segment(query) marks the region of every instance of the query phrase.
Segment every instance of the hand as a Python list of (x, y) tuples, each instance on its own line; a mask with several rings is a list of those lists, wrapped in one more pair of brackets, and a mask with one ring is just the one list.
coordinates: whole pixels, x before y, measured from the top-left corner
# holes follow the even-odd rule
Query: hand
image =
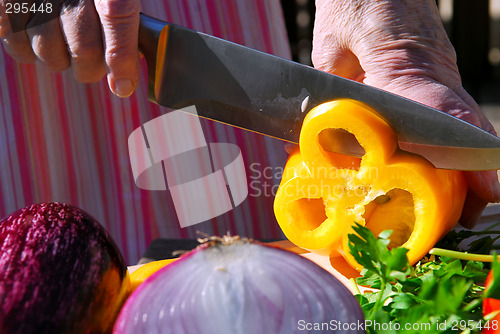
[[(316, 0), (316, 18), (314, 30), (312, 59), (316, 68), (373, 86), (400, 95), (446, 112), (482, 128), (491, 133), (496, 134), (492, 125), (481, 112), (479, 106), (463, 88), (456, 64), (456, 55), (443, 27), (434, 0), (369, 0), (363, 1), (341, 0)], [(469, 188), (460, 223), (467, 228), (476, 224), (487, 203), (500, 201), (500, 187), (496, 170), (485, 172), (465, 172)]]
[[(25, 30), (13, 33), (10, 27), (9, 19), (5, 13), (4, 1), (0, 1), (0, 35), (6, 51), (17, 61), (27, 63), (38, 61), (44, 64), (53, 71), (62, 71), (70, 67), (76, 80), (87, 83), (99, 81), (106, 73), (110, 89), (118, 96), (126, 97), (132, 94), (138, 84), (139, 76), (138, 32), (139, 22), (140, 4), (139, 0), (80, 0), (73, 1), (74, 5), (63, 8), (59, 18)], [(17, 15), (9, 17), (23, 22), (16, 22), (27, 26), (33, 18), (28, 16)]]

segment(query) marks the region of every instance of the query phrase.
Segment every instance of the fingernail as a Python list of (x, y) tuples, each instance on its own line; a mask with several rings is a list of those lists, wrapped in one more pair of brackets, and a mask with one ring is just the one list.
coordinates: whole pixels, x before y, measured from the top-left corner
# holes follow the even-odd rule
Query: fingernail
[(115, 82), (114, 86), (116, 95), (123, 98), (129, 97), (133, 92), (134, 88), (132, 81), (129, 79), (117, 79)]

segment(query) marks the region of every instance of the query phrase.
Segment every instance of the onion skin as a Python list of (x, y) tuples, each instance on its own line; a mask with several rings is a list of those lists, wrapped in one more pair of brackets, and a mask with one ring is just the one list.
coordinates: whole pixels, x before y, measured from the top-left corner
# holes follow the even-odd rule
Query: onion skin
[(0, 222), (0, 334), (20, 333), (24, 334), (35, 333), (102, 333), (109, 331), (128, 291), (128, 273), (121, 254), (112, 239), (97, 221), (81, 209), (63, 203), (43, 203), (30, 206), (15, 212)]
[(328, 272), (311, 261), (289, 251), (241, 240), (226, 244), (222, 243), (204, 244), (153, 275), (135, 290), (122, 309), (114, 327), (113, 334), (129, 334), (164, 333), (187, 334), (201, 333), (206, 334), (271, 333), (275, 334), (308, 333), (365, 333), (362, 329), (355, 326), (350, 330), (336, 331), (331, 328), (315, 331), (305, 330), (307, 324), (339, 322), (347, 324), (364, 324), (364, 317), (358, 302), (345, 286)]

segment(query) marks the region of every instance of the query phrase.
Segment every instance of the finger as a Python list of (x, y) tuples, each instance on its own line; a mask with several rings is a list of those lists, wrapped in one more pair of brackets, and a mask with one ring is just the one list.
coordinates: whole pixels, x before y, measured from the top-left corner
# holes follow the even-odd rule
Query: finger
[(23, 63), (31, 63), (36, 62), (37, 58), (31, 47), (30, 41), (25, 31), (20, 31), (9, 35), (5, 38), (3, 40), (5, 51), (13, 58), (17, 61)]
[(4, 38), (9, 34), (11, 33), (11, 28), (9, 18), (6, 12), (5, 5), (5, 1), (0, 1), (0, 38)]
[(105, 60), (108, 71), (108, 82), (111, 90), (118, 96), (123, 97), (127, 97), (131, 95), (137, 86), (139, 79), (139, 65), (138, 36), (140, 5), (139, 0), (95, 0), (96, 8), (100, 18), (103, 29), (105, 48)]
[(345, 5), (338, 1), (316, 1), (316, 12), (313, 33), (313, 47), (311, 56), (313, 64), (315, 68), (353, 80), (362, 81), (365, 72), (361, 66), (358, 57), (351, 51), (352, 39), (347, 37), (346, 31), (353, 32), (356, 28), (352, 23), (352, 18), (358, 16), (349, 10), (345, 11), (349, 6)]
[(488, 202), (484, 200), (475, 194), (474, 191), (469, 190), (467, 194), (464, 206), (459, 222), (463, 227), (471, 229), (476, 225), (479, 220), (484, 209), (487, 206)]
[(57, 20), (51, 20), (51, 21), (41, 24), (27, 30), (27, 33), (30, 40), (33, 51), (40, 61), (46, 65), (50, 69), (54, 71), (61, 71), (67, 69), (71, 64), (69, 53), (61, 31), (59, 21)]
[[(475, 172), (466, 172), (466, 178), (470, 189), (485, 202), (500, 202), (500, 185), (497, 171), (477, 171)], [(456, 92), (462, 99), (467, 104), (474, 110), (477, 117), (477, 123), (476, 125), (494, 135), (498, 135), (492, 124), (482, 112), (477, 104), (471, 96), (461, 87)]]
[[(315, 49), (313, 45), (312, 61), (315, 68), (349, 79), (361, 82), (364, 78), (365, 72), (361, 66), (359, 60), (354, 53), (349, 50), (332, 47), (325, 53), (325, 48), (317, 46)], [(320, 51), (314, 51), (316, 50), (322, 50)]]
[(492, 124), (484, 114), (479, 106), (473, 98), (467, 92), (464, 88), (460, 86), (455, 91), (459, 97), (477, 113), (478, 117), (478, 122), (479, 122), (478, 126), (490, 133), (496, 136), (497, 132)]
[(471, 190), (478, 196), (485, 201), (492, 202), (500, 202), (500, 184), (499, 184), (497, 171), (470, 171), (464, 173), (468, 184)]
[[(27, 63), (34, 63), (37, 59), (31, 47), (31, 43), (24, 29), (29, 21), (30, 17), (29, 13), (25, 14), (21, 13), (9, 16), (6, 12), (5, 5), (5, 1), (0, 1), (0, 36), (3, 42), (5, 50), (8, 54), (18, 62)], [(16, 30), (12, 31), (12, 26), (15, 26)], [(15, 19), (15, 22), (10, 22)]]
[(83, 3), (81, 2), (76, 6), (66, 8), (60, 18), (61, 25), (71, 60), (71, 65), (74, 76), (77, 81), (89, 83), (99, 81), (106, 73), (104, 58), (104, 48), (99, 18), (92, 1), (87, 1)]

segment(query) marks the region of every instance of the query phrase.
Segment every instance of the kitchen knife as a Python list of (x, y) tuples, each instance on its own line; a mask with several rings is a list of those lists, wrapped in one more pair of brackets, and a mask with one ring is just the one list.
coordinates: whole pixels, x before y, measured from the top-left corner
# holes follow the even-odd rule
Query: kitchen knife
[[(141, 14), (139, 37), (139, 49), (147, 61), (149, 94), (150, 100), (163, 106), (176, 109), (194, 105), (199, 116), (291, 142), (297, 143), (303, 119), (309, 110), (318, 104), (340, 98), (347, 98), (361, 101), (372, 108), (391, 125), (397, 136), (400, 149), (421, 155), (430, 161), (436, 168), (466, 170), (491, 170), (500, 169), (500, 138), (468, 123), (445, 113), (390, 93), (291, 61), (258, 51), (199, 32), (157, 20)], [(344, 133), (339, 147), (333, 147), (328, 150), (360, 157), (364, 152), (352, 135)]]

